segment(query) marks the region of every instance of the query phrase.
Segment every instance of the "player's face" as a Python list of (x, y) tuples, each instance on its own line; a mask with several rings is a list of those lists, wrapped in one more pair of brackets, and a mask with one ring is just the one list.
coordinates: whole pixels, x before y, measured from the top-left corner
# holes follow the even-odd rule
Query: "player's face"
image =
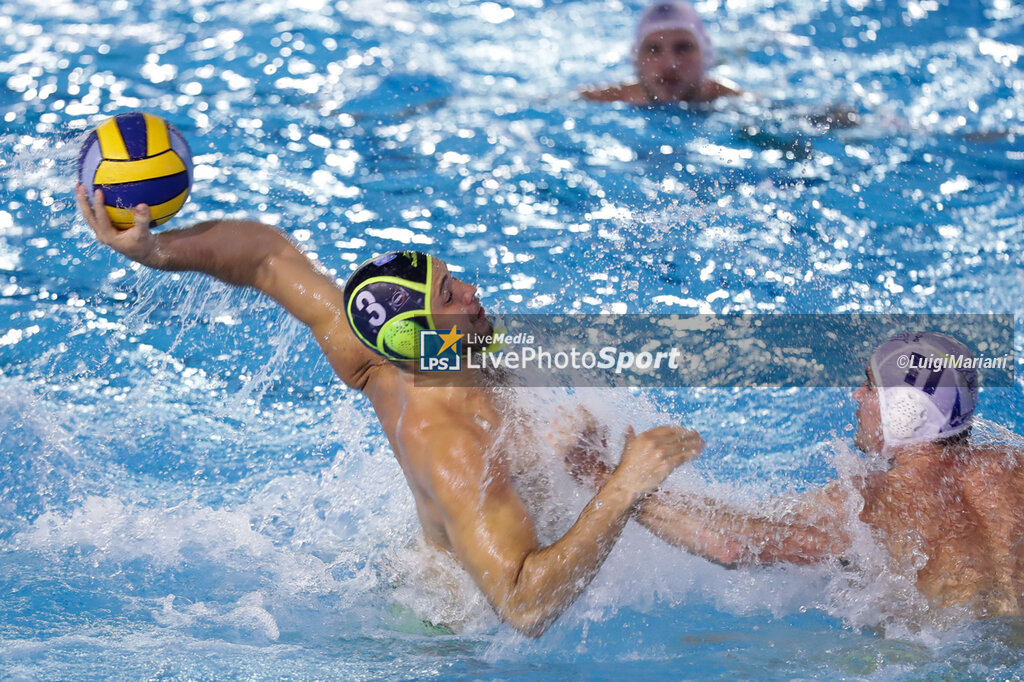
[(444, 262), (435, 258), (433, 264), (434, 291), (432, 297), (432, 312), (436, 317), (435, 322), (441, 327), (449, 328), (453, 325), (458, 327), (461, 332), (482, 335), (492, 334), (492, 327), (479, 300), (477, 288), (452, 276)]
[(642, 42), (637, 53), (636, 71), (639, 82), (652, 100), (665, 102), (690, 100), (698, 95), (703, 81), (703, 70), (701, 48), (695, 37), (686, 29), (674, 29), (649, 34)]
[(878, 393), (870, 368), (866, 373), (866, 380), (854, 391), (853, 396), (858, 404), (856, 415), (857, 425), (857, 430), (854, 437), (854, 443), (861, 451), (872, 454), (881, 452), (883, 443), (883, 436), (880, 405)]

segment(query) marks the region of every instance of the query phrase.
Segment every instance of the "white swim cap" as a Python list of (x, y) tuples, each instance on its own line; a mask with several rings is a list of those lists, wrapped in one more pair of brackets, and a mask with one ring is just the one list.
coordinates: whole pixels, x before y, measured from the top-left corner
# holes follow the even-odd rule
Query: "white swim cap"
[(686, 30), (692, 34), (700, 47), (704, 73), (708, 72), (714, 64), (714, 50), (702, 20), (690, 3), (683, 0), (674, 0), (666, 2), (660, 2), (650, 5), (642, 14), (637, 27), (632, 51), (634, 60), (638, 59), (640, 46), (646, 37), (655, 32), (679, 29)]
[(978, 396), (977, 371), (971, 366), (958, 368), (958, 357), (967, 360), (974, 357), (966, 346), (950, 336), (932, 332), (922, 332), (899, 335), (882, 344), (871, 357), (870, 368), (878, 393), (885, 447), (944, 439), (961, 433), (970, 427)]

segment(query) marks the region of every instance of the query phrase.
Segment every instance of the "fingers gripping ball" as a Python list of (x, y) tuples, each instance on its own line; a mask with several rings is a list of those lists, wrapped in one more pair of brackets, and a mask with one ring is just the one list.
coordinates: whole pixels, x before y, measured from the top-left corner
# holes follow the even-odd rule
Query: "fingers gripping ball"
[(169, 220), (185, 203), (190, 189), (193, 172), (193, 163), (188, 145), (179, 131), (162, 118), (148, 113), (134, 112), (115, 116), (104, 121), (89, 134), (81, 150), (79, 160), (79, 180), (86, 188), (91, 201), (95, 188), (103, 189), (106, 208), (114, 228), (127, 229), (133, 226), (133, 208), (140, 203), (151, 207), (151, 226), (158, 226)]

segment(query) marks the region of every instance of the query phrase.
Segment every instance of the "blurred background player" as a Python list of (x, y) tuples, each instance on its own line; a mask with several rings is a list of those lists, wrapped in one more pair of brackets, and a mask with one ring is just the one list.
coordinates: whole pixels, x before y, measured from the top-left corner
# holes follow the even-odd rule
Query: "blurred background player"
[(709, 78), (708, 74), (714, 63), (714, 50), (702, 20), (693, 7), (684, 0), (677, 0), (670, 2), (659, 2), (648, 7), (640, 17), (631, 51), (637, 82), (581, 92), (584, 98), (596, 101), (621, 101), (633, 104), (649, 104), (665, 102), (684, 102), (707, 103), (723, 96), (737, 96), (740, 91)]

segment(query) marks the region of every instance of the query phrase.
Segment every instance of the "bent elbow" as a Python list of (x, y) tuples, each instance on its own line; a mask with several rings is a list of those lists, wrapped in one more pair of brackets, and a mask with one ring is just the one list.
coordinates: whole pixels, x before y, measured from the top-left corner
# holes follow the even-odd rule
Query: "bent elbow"
[(524, 636), (533, 639), (538, 639), (543, 635), (556, 619), (555, 617), (519, 610), (506, 609), (505, 611), (498, 614), (502, 621)]
[(841, 540), (816, 534), (806, 533), (786, 542), (768, 545), (759, 552), (757, 560), (762, 564), (786, 563), (801, 566), (817, 564), (841, 555), (843, 548)]
[(520, 634), (532, 639), (539, 639), (547, 630), (550, 625), (550, 622), (533, 622), (521, 626), (513, 625), (513, 628)]
[(724, 542), (715, 547), (713, 551), (705, 553), (706, 558), (724, 568), (731, 570), (737, 569), (752, 562), (751, 552), (742, 542)]

